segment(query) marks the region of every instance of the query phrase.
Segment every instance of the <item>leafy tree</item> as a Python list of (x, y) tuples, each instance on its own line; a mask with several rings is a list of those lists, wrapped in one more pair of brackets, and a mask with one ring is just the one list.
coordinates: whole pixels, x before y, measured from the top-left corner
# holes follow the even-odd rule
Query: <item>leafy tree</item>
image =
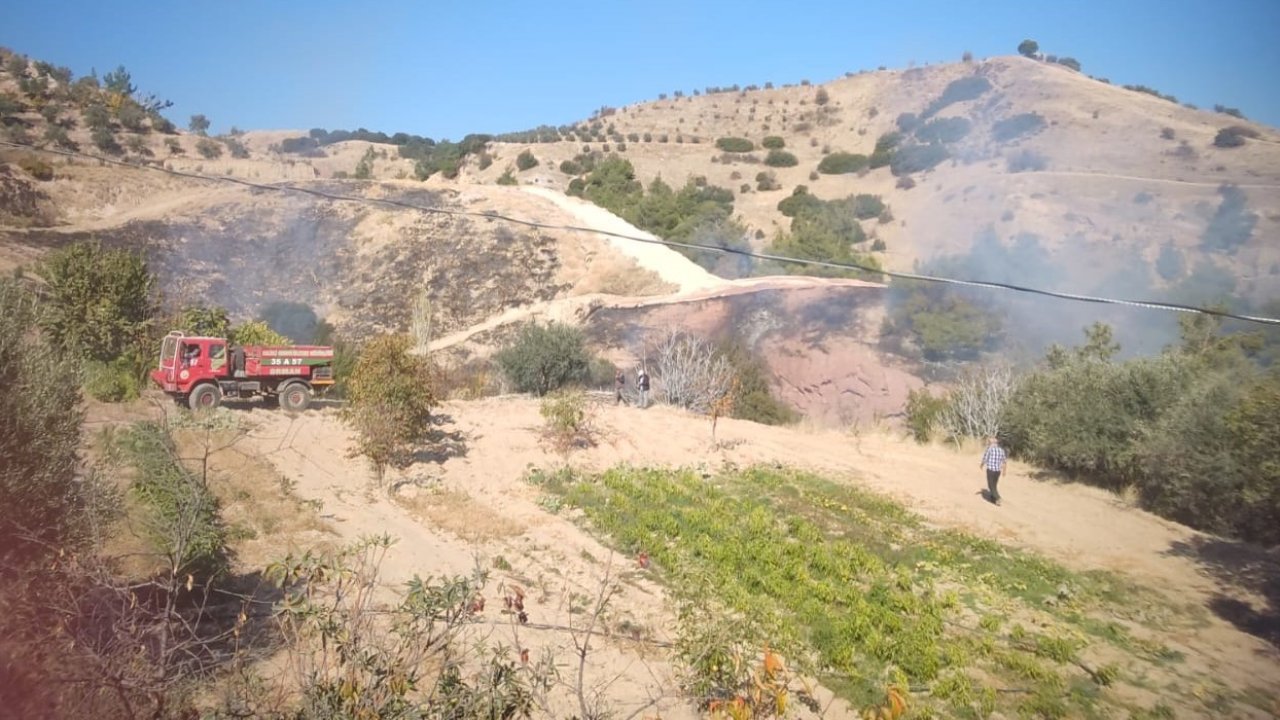
[(265, 346), (286, 346), (294, 344), (288, 338), (275, 331), (263, 319), (245, 322), (232, 328), (229, 332), (229, 342), (238, 345)]
[(0, 565), (9, 579), (12, 570), (64, 550), (76, 550), (84, 517), (77, 502), (86, 485), (77, 471), (83, 414), (78, 379), (79, 369), (77, 358), (49, 341), (49, 337), (37, 331), (39, 304), (34, 296), (15, 282), (0, 278), (0, 372), (6, 380), (6, 392), (0, 394), (0, 494)]
[(1025, 39), (1018, 45), (1017, 50), (1022, 56), (1034, 59), (1037, 55), (1039, 51), (1038, 43), (1035, 40)]
[(539, 162), (530, 150), (526, 149), (517, 156), (516, 161), (516, 166), (519, 171), (525, 171), (533, 168), (537, 166)]
[(436, 403), (430, 365), (426, 358), (410, 353), (412, 342), (407, 335), (384, 335), (375, 338), (366, 344), (347, 383), (346, 390), (347, 404), (342, 413), (357, 435), (355, 453), (365, 456), (369, 460), (380, 484), (388, 466), (404, 466), (412, 461), (415, 449), (430, 438), (431, 410)]
[(150, 327), (154, 308), (152, 295), (154, 279), (144, 258), (140, 255), (124, 250), (104, 250), (98, 243), (79, 243), (50, 252), (36, 270), (46, 283), (45, 298), (46, 311), (40, 321), (56, 346), (84, 357), (106, 361), (118, 357), (145, 336)]
[(175, 320), (175, 328), (189, 335), (216, 337), (228, 337), (230, 328), (230, 321), (226, 309), (221, 307), (191, 306), (182, 309)]
[(209, 119), (204, 114), (196, 114), (191, 116), (188, 125), (189, 130), (200, 136), (205, 136), (211, 124)]
[(122, 64), (116, 70), (106, 73), (103, 77), (103, 84), (107, 91), (126, 98), (131, 97), (136, 92), (136, 88), (131, 82), (131, 76)]
[(574, 327), (554, 322), (547, 325), (529, 324), (523, 327), (513, 343), (497, 354), (496, 361), (516, 390), (542, 396), (561, 387), (580, 382), (586, 377), (590, 362), (582, 332)]
[(1058, 64), (1069, 68), (1077, 72), (1081, 72), (1081, 65), (1079, 61), (1072, 57), (1065, 57), (1065, 56), (1058, 59)]

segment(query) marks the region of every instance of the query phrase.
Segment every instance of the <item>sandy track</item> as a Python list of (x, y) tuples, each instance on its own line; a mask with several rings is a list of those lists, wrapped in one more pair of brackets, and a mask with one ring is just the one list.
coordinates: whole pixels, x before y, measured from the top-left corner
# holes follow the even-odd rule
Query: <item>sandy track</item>
[[(1015, 462), (1002, 486), (1004, 507), (989, 506), (979, 495), (984, 482), (976, 454), (918, 445), (884, 432), (847, 433), (770, 427), (722, 419), (718, 436), (731, 447), (712, 449), (707, 420), (659, 406), (642, 411), (627, 407), (600, 406), (597, 418), (605, 439), (596, 447), (572, 455), (573, 466), (599, 470), (619, 463), (678, 466), (780, 462), (810, 468), (895, 496), (938, 526), (957, 528), (1044, 553), (1077, 569), (1112, 569), (1169, 595), (1171, 603), (1209, 605), (1222, 592), (1255, 605), (1263, 601), (1220, 583), (1174, 550), (1204, 539), (1203, 535), (1124, 505), (1108, 493), (1084, 486), (1029, 479), (1032, 469)], [(540, 444), (538, 404), (527, 398), (499, 398), (444, 406), (445, 428), (463, 441), (465, 453), (416, 466), (410, 473), (431, 475), (448, 492), (465, 495), (475, 504), (454, 511), (459, 518), (475, 513), (459, 527), (451, 517), (425, 524), (396, 502), (366, 491), (368, 471), (344, 455), (348, 433), (328, 410), (291, 419), (282, 413), (253, 413), (262, 423), (250, 439), (308, 499), (320, 500), (345, 537), (386, 531), (403, 539), (388, 558), (387, 577), (392, 581), (420, 574), (464, 572), (475, 564), (473, 554), (506, 557), (513, 569), (504, 577), (540, 578), (552, 587), (531, 615), (562, 625), (571, 620), (554, 598), (591, 590), (599, 581), (608, 551), (570, 522), (537, 506), (538, 491), (520, 480), (530, 466), (556, 466), (564, 461)], [(1169, 639), (1236, 686), (1280, 687), (1280, 659), (1275, 648), (1214, 616), (1204, 626)], [(596, 677), (627, 675), (631, 684), (615, 683), (609, 696), (633, 703), (670, 679), (671, 666), (613, 642), (591, 664)], [(671, 618), (660, 587), (639, 576), (628, 580), (618, 611), (653, 630), (657, 640), (670, 640)], [(467, 542), (459, 537), (469, 526), (495, 523), (506, 530), (487, 540)], [(565, 638), (548, 632), (547, 643), (558, 653), (572, 651)]]

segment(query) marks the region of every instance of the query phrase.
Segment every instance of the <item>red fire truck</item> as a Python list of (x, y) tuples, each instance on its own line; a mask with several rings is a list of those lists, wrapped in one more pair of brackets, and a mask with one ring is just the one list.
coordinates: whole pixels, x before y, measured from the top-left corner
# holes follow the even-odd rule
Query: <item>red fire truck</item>
[(234, 346), (226, 338), (191, 336), (174, 330), (163, 339), (158, 367), (151, 372), (152, 379), (165, 392), (192, 409), (217, 407), (224, 398), (250, 398), (261, 395), (266, 402), (278, 403), (289, 411), (302, 411), (308, 407), (314, 392), (333, 384), (333, 347), (322, 346)]

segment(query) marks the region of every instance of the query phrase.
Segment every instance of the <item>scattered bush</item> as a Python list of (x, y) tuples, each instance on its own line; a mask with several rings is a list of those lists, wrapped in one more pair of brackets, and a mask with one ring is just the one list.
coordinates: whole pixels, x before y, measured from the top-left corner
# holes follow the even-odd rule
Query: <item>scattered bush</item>
[(500, 177), (496, 180), (496, 184), (504, 186), (513, 186), (519, 184), (513, 173), (511, 168), (507, 168)]
[(221, 157), (223, 152), (221, 144), (209, 138), (202, 138), (196, 143), (196, 148), (199, 154), (206, 159), (216, 159)]
[(942, 416), (948, 408), (946, 397), (935, 397), (925, 388), (909, 391), (905, 412), (907, 426), (916, 442), (923, 443), (929, 442), (934, 436), (935, 431), (940, 428)]
[(774, 173), (763, 171), (756, 175), (757, 191), (764, 192), (777, 190), (782, 188), (778, 182)]
[(61, 149), (74, 150), (78, 148), (77, 144), (70, 139), (66, 129), (59, 125), (51, 124), (46, 126), (44, 134), (44, 141), (49, 144)]
[(91, 132), (91, 138), (95, 146), (100, 150), (109, 154), (118, 154), (122, 152), (122, 148), (117, 142), (114, 134), (109, 127), (105, 126), (95, 127)]
[(836, 152), (825, 156), (820, 162), (817, 168), (818, 172), (824, 174), (846, 174), (859, 172), (869, 166), (869, 159), (866, 155), (843, 152)]
[(783, 149), (785, 146), (785, 140), (780, 136), (773, 135), (775, 136), (767, 136), (762, 140), (761, 145), (766, 149)]
[(495, 360), (515, 389), (520, 392), (529, 392), (541, 397), (556, 389), (581, 382), (587, 377), (590, 359), (585, 348), (585, 342), (581, 331), (574, 327), (553, 322), (547, 325), (528, 324), (523, 328), (512, 344), (498, 353)]
[(1161, 129), (1160, 136), (1163, 139), (1168, 140), (1172, 140), (1176, 137), (1174, 129), (1169, 127), (1165, 127)]
[(54, 177), (53, 167), (48, 163), (33, 155), (23, 155), (17, 164), (34, 179), (41, 181), (51, 181)]
[(1255, 138), (1259, 137), (1258, 132), (1250, 128), (1239, 126), (1230, 126), (1219, 131), (1214, 138), (1213, 145), (1222, 148), (1231, 148), (1243, 146), (1246, 142), (1245, 138)]
[(904, 176), (899, 177), (895, 185), (897, 189), (909, 190), (915, 187), (916, 183), (910, 176)]
[(773, 149), (765, 156), (763, 163), (771, 167), (793, 167), (798, 165), (798, 160), (795, 155), (785, 150)]
[(1043, 117), (1037, 113), (1031, 112), (1017, 115), (995, 122), (992, 127), (992, 138), (998, 142), (1008, 142), (1023, 136), (1037, 132), (1044, 128), (1046, 123)]
[(1246, 119), (1242, 112), (1238, 108), (1228, 107), (1219, 104), (1215, 104), (1213, 109), (1216, 112), (1224, 114), (1241, 119)]
[(516, 161), (516, 166), (519, 171), (525, 171), (537, 166), (539, 162), (530, 150), (526, 149), (517, 156)]
[(579, 175), (583, 172), (583, 168), (580, 164), (573, 160), (566, 160), (561, 162), (559, 169), (562, 173), (573, 176)]
[(1026, 57), (1035, 59), (1038, 53), (1039, 49), (1038, 43), (1034, 40), (1026, 39), (1021, 42), (1017, 48), (1018, 53)]
[[(232, 158), (239, 159), (246, 159), (250, 157), (249, 149), (241, 141), (234, 137), (227, 137), (222, 139), (223, 144), (226, 146)], [(372, 166), (372, 153), (367, 151), (365, 156), (369, 161), (370, 169)]]
[(717, 148), (725, 152), (741, 153), (750, 152), (755, 149), (754, 143), (748, 139), (739, 137), (722, 137), (717, 139), (715, 144)]
[(817, 106), (824, 106), (829, 102), (830, 98), (826, 88), (819, 88), (815, 94), (814, 101)]

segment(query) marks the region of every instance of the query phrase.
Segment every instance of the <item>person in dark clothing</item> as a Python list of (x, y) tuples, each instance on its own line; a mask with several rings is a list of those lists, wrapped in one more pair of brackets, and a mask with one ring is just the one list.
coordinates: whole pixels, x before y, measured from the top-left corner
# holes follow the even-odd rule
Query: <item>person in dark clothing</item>
[(986, 470), (989, 500), (997, 506), (1002, 505), (998, 489), (998, 482), (1005, 469), (1007, 461), (1007, 452), (1000, 446), (997, 436), (991, 436), (988, 441), (988, 445), (983, 455), (980, 466)]
[(624, 401), (625, 376), (622, 370), (618, 368), (615, 378), (615, 382), (616, 404), (622, 404)]

